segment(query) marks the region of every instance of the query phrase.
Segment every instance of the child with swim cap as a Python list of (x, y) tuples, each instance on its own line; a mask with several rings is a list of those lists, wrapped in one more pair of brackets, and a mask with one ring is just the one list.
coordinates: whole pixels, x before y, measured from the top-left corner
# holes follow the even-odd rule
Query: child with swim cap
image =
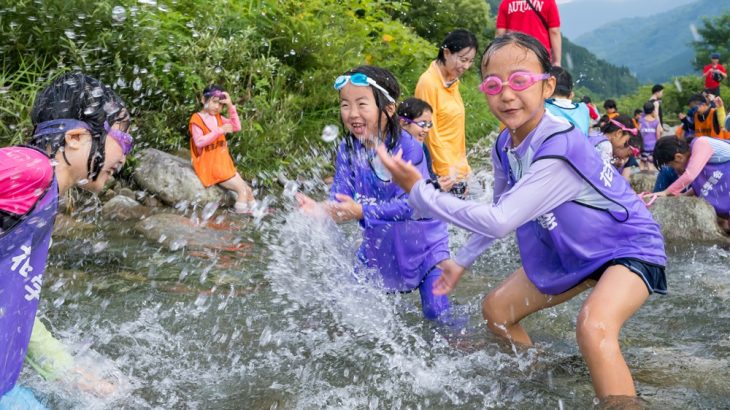
[(490, 331), (517, 344), (530, 346), (533, 342), (521, 324), (522, 319), (540, 310), (560, 304), (593, 287), (577, 318), (577, 341), (591, 375), (596, 394), (601, 400), (614, 396), (635, 396), (636, 392), (630, 371), (621, 353), (618, 339), (622, 326), (640, 307), (652, 292), (666, 293), (664, 243), (659, 227), (641, 200), (611, 165), (602, 161), (590, 142), (573, 127), (545, 113), (544, 100), (554, 92), (555, 78), (549, 75), (550, 61), (546, 49), (532, 37), (519, 33), (509, 33), (493, 40), (482, 57), (481, 70), (484, 80), (481, 86), (491, 110), (507, 128), (500, 133), (492, 152), (494, 171), (494, 201), (490, 204), (459, 200), (433, 189), (416, 169), (399, 155), (391, 157), (383, 147), (378, 148), (378, 154), (396, 182), (410, 195), (408, 203), (421, 215), (440, 219), (474, 232), (454, 259), (442, 263), (443, 274), (435, 283), (435, 294), (451, 293), (465, 271), (494, 241), (515, 231), (523, 265), (487, 295), (482, 304), (482, 311)]
[(31, 114), (34, 130), (28, 146), (0, 148), (0, 273), (0, 311), (5, 313), (0, 314), (0, 408), (43, 408), (28, 390), (16, 385), (27, 351), (30, 362), (37, 364), (44, 375), (58, 377), (72, 366), (68, 357), (45, 359), (66, 364), (62, 369), (47, 369), (40, 359), (50, 350), (41, 344), (36, 352), (28, 347), (33, 337), (47, 332), (40, 322), (35, 320), (52, 230), (58, 207), (58, 198), (75, 185), (93, 192), (99, 192), (110, 176), (121, 168), (132, 147), (133, 139), (127, 132), (130, 120), (129, 113), (121, 99), (108, 87), (95, 79), (78, 73), (62, 75), (37, 95)]
[[(215, 84), (205, 88), (200, 101), (203, 106), (202, 110), (192, 115), (189, 122), (190, 146), (192, 165), (201, 182), (206, 188), (218, 184), (228, 190), (235, 192), (237, 197), (234, 207), (235, 213), (251, 214), (255, 203), (253, 192), (237, 171), (228, 149), (226, 134), (241, 131), (241, 124), (235, 107), (228, 93)], [(223, 117), (221, 113), (225, 105), (230, 118)]]
[(363, 241), (358, 251), (358, 258), (369, 268), (376, 272), (373, 282), (382, 283), (385, 290), (391, 292), (409, 292), (418, 288), (425, 318), (443, 320), (450, 309), (446, 295), (436, 296), (433, 292), (433, 283), (441, 274), (438, 263), (449, 258), (447, 224), (434, 219), (417, 217), (407, 202), (408, 195), (393, 182), (373, 151), (377, 144), (384, 142), (390, 152), (402, 151), (405, 159), (411, 161), (423, 178), (430, 178), (422, 145), (408, 133), (401, 130), (396, 112), (396, 104), (400, 94), (400, 88), (394, 74), (384, 69), (372, 66), (360, 66), (345, 73), (337, 78), (334, 85), (339, 94), (341, 120), (349, 133), (337, 149), (334, 181), (330, 190), (330, 200), (321, 204), (302, 194), (296, 196), (303, 210), (312, 213), (321, 208), (337, 222), (358, 221), (363, 233)]

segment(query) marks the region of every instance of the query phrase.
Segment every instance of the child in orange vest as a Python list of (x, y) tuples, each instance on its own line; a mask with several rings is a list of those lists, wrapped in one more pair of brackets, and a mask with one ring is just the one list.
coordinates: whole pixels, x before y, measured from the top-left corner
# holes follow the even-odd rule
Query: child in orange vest
[(729, 137), (723, 128), (724, 124), (725, 112), (723, 101), (719, 96), (713, 98), (714, 108), (706, 101), (699, 104), (697, 110), (694, 115), (694, 123), (695, 133), (696, 137), (705, 136), (722, 139), (728, 139)]
[[(201, 100), (203, 107), (201, 111), (193, 114), (189, 122), (190, 142), (192, 165), (201, 182), (206, 188), (218, 184), (224, 188), (235, 192), (237, 196), (234, 212), (244, 214), (250, 214), (255, 201), (252, 190), (237, 171), (228, 149), (228, 145), (225, 135), (234, 132), (240, 131), (241, 127), (240, 121), (235, 108), (228, 93), (215, 84), (204, 88)], [(220, 112), (226, 104), (230, 118), (223, 117)]]

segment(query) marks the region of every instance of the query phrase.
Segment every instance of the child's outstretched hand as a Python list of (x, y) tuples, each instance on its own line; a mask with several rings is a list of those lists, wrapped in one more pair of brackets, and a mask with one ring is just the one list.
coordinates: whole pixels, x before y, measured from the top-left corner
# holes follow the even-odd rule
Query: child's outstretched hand
[(231, 124), (225, 124), (221, 126), (221, 128), (224, 132), (224, 133), (228, 134), (233, 132), (233, 128)]
[(377, 147), (376, 151), (383, 164), (391, 174), (394, 182), (398, 184), (405, 192), (410, 192), (412, 188), (422, 177), (420, 173), (411, 163), (407, 162), (402, 159), (402, 149), (394, 156), (389, 155), (384, 145), (382, 144)]
[(465, 268), (459, 265), (451, 259), (447, 259), (436, 265), (442, 270), (441, 276), (434, 282), (433, 289), (433, 293), (436, 295), (445, 295), (451, 292), (456, 286), (464, 272)]

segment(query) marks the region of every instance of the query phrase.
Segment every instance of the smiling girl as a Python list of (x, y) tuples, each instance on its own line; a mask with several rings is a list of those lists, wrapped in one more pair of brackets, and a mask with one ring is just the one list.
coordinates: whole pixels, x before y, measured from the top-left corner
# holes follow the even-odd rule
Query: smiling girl
[(387, 292), (409, 292), (418, 288), (425, 318), (444, 320), (450, 308), (446, 295), (437, 296), (433, 294), (433, 282), (442, 274), (435, 264), (449, 258), (447, 225), (439, 220), (417, 218), (408, 204), (408, 195), (393, 182), (375, 155), (374, 148), (382, 142), (391, 152), (402, 151), (405, 159), (412, 162), (419, 176), (428, 178), (425, 158), (420, 143), (409, 134), (401, 130), (396, 112), (396, 102), (400, 94), (400, 88), (393, 74), (379, 67), (362, 66), (349, 71), (336, 79), (335, 88), (339, 91), (341, 120), (349, 133), (337, 149), (334, 181), (330, 190), (330, 201), (318, 204), (303, 194), (296, 196), (306, 212), (322, 209), (337, 222), (357, 221), (362, 229), (364, 239), (358, 251), (358, 259), (373, 272), (372, 282), (381, 284)]
[(556, 78), (549, 76), (550, 62), (546, 49), (533, 38), (519, 33), (510, 33), (494, 40), (483, 54), (481, 67), (484, 80), (481, 86), (491, 110), (506, 127), (497, 140), (492, 153), (494, 169), (494, 199), (492, 204), (463, 201), (442, 194), (424, 182), (418, 172), (398, 155), (391, 157), (380, 147), (377, 152), (395, 180), (410, 195), (409, 204), (421, 215), (435, 217), (474, 232), (454, 260), (442, 263), (443, 274), (434, 286), (436, 295), (452, 291), (464, 272), (495, 240), (515, 231), (523, 265), (487, 295), (482, 303), (482, 312), (490, 331), (516, 344), (531, 345), (533, 341), (519, 322), (532, 313), (564, 302), (591, 287), (592, 291), (583, 304), (577, 320), (577, 341), (591, 374), (596, 396), (636, 396), (631, 374), (621, 353), (618, 338), (623, 325), (653, 292), (666, 293), (664, 269), (666, 259), (661, 233), (642, 201), (608, 161), (603, 161), (588, 140), (572, 126), (545, 112), (544, 100), (554, 92)]

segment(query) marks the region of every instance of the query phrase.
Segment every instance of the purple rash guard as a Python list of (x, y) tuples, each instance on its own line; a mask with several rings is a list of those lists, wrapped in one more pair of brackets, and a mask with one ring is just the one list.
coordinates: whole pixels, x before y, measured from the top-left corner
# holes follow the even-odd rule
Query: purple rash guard
[(492, 153), (494, 168), (494, 201), (492, 205), (460, 200), (439, 193), (421, 180), (411, 190), (409, 202), (419, 214), (438, 218), (474, 232), (455, 258), (458, 264), (467, 267), (490, 246), (494, 239), (503, 237), (516, 230), (523, 264), (528, 277), (542, 293), (559, 294), (582, 282), (604, 263), (619, 257), (631, 257), (662, 266), (666, 263), (662, 237), (658, 227), (641, 201), (610, 164), (602, 160), (589, 140), (547, 112), (539, 124), (518, 147), (512, 148), (507, 129), (500, 136)]
[[(417, 288), (437, 263), (449, 258), (447, 225), (439, 220), (414, 218), (412, 209), (408, 202), (408, 196), (396, 183), (383, 181), (376, 173), (371, 160), (375, 154), (372, 150), (366, 149), (356, 138), (346, 137), (349, 139), (341, 143), (337, 151), (334, 182), (330, 190), (330, 199), (336, 200), (335, 194), (344, 194), (350, 196), (363, 207), (363, 217), (359, 222), (362, 229), (364, 239), (357, 256), (369, 267), (377, 269), (386, 289), (396, 291), (409, 291)], [(426, 179), (429, 175), (421, 144), (404, 130), (391, 152), (403, 151), (403, 159), (412, 162)]]

